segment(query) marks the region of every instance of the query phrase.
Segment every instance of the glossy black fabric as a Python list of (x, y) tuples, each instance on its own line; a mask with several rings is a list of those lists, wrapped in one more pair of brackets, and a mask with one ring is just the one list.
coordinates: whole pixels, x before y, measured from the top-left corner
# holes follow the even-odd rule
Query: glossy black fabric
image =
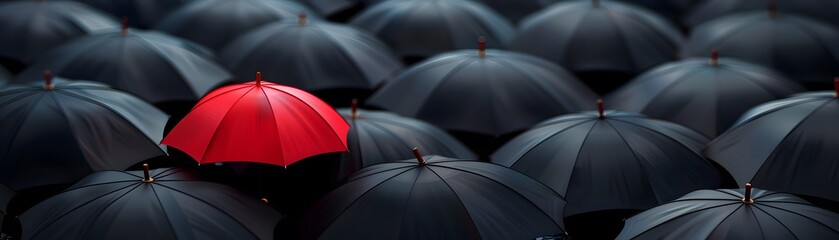
[(215, 50), (220, 50), (237, 37), (264, 24), (283, 19), (296, 19), (299, 13), (304, 12), (310, 17), (314, 18), (318, 17), (312, 11), (301, 5), (291, 1), (275, 0), (203, 0), (199, 1), (193, 1), (179, 8), (160, 21), (156, 28), (174, 35), (194, 41)]
[(709, 21), (695, 28), (683, 49), (683, 56), (707, 56), (712, 49), (718, 49), (721, 56), (739, 58), (754, 63), (761, 64), (779, 71), (794, 81), (807, 84), (814, 83), (821, 83), (828, 86), (835, 76), (839, 76), (839, 46), (835, 44), (839, 39), (839, 31), (828, 25), (805, 18), (789, 14), (779, 13), (775, 18), (770, 18), (765, 10), (736, 14)]
[(113, 16), (118, 17), (127, 17), (132, 26), (136, 26), (144, 28), (149, 28), (153, 26), (168, 14), (179, 7), (192, 0), (108, 0), (74, 0), (91, 6), (109, 13)]
[(719, 59), (719, 65), (709, 65), (709, 59), (701, 58), (692, 58), (659, 66), (640, 76), (612, 93), (607, 100), (609, 107), (619, 110), (641, 113), (648, 116), (677, 123), (693, 129), (710, 137), (714, 137), (726, 130), (745, 112), (751, 108), (762, 103), (787, 97), (805, 89), (771, 69), (729, 58)]
[(723, 16), (742, 12), (760, 10), (766, 10), (770, 3), (775, 3), (779, 12), (784, 13), (797, 14), (815, 19), (839, 27), (839, 15), (835, 14), (839, 6), (839, 1), (823, 0), (786, 0), (782, 1), (772, 0), (705, 0), (700, 2), (684, 17), (683, 24), (689, 27), (695, 27), (703, 23)]
[(124, 37), (119, 30), (115, 30), (79, 38), (46, 53), (34, 64), (16, 76), (14, 82), (23, 82), (42, 81), (43, 70), (51, 70), (54, 75), (75, 79), (82, 79), (98, 81), (135, 94), (152, 103), (158, 103), (172, 101), (195, 101), (221, 83), (232, 80), (232, 76), (217, 62), (210, 51), (194, 43), (157, 32), (132, 30)]
[(496, 136), (526, 129), (543, 120), (558, 115), (588, 109), (597, 96), (572, 75), (560, 67), (545, 60), (524, 54), (508, 51), (489, 49), (484, 57), (479, 57), (477, 50), (462, 50), (441, 55), (418, 64), (386, 82), (367, 102), (404, 116), (414, 117), (428, 122), (447, 130), (461, 131)]
[(42, 84), (15, 85), (11, 84), (0, 90), (0, 161), (0, 181), (16, 190), (45, 185), (75, 182), (93, 171), (114, 169), (123, 170), (141, 161), (166, 154), (163, 147), (158, 144), (163, 139), (163, 129), (168, 119), (167, 115), (136, 97), (110, 88), (102, 84), (82, 81), (66, 81), (56, 78), (54, 90), (45, 90)]
[(456, 160), (432, 155), (425, 157), (426, 165), (419, 165), (415, 159), (374, 165), (363, 169), (348, 179), (347, 183), (330, 193), (312, 207), (301, 223), (302, 239), (524, 239), (531, 239), (541, 236), (564, 233), (562, 211), (565, 204), (564, 199), (543, 185), (521, 174), (498, 165), (473, 161)]
[(372, 165), (397, 160), (408, 159), (414, 157), (411, 151), (412, 147), (418, 147), (423, 153), (458, 159), (478, 159), (477, 155), (452, 136), (437, 127), (422, 121), (397, 115), (389, 112), (379, 111), (358, 110), (354, 119), (351, 115), (351, 110), (346, 108), (337, 110), (351, 126), (348, 139), (349, 151), (340, 172), (345, 175), (342, 179), (360, 169)]
[(366, 9), (351, 20), (350, 25), (372, 32), (388, 45), (401, 57), (430, 57), (437, 54), (458, 49), (470, 49), (477, 47), (477, 38), (484, 35), (487, 39), (487, 48), (503, 48), (509, 43), (515, 33), (515, 28), (502, 16), (481, 4), (470, 1), (430, 0), (401, 0), (399, 1), (386, 1)]
[(808, 202), (793, 195), (757, 189), (752, 189), (753, 204), (744, 204), (742, 200), (744, 196), (744, 189), (722, 189), (720, 190), (699, 190), (688, 194), (676, 200), (645, 211), (626, 220), (625, 227), (617, 239), (621, 240), (626, 239), (697, 239), (764, 239), (768, 240), (799, 239), (839, 239), (839, 214), (813, 206)]
[(812, 196), (839, 201), (839, 191), (835, 191), (839, 186), (839, 165), (837, 159), (839, 155), (839, 128), (835, 127), (839, 115), (839, 102), (832, 91), (803, 94), (786, 99), (765, 103), (750, 110), (729, 130), (710, 143), (704, 151), (705, 156), (716, 161), (728, 170), (739, 184), (751, 183), (768, 189)]
[(245, 196), (234, 189), (220, 184), (200, 181), (192, 174), (182, 169), (157, 169), (149, 172), (155, 182), (143, 183), (143, 172), (102, 171), (86, 177), (62, 193), (40, 203), (20, 216), (21, 223), (23, 227), (23, 239), (241, 239), (272, 239), (274, 226), (280, 219), (280, 215), (266, 205), (253, 198)]
[(536, 126), (507, 143), (491, 156), (491, 161), (525, 174), (545, 184), (568, 200), (565, 210), (566, 216), (603, 210), (634, 209), (642, 210), (677, 198), (692, 190), (721, 187), (721, 174), (699, 154), (708, 139), (700, 134), (681, 126), (668, 122), (646, 118), (634, 113), (607, 111), (603, 120), (594, 112), (565, 115), (548, 120)]
[(572, 1), (555, 4), (522, 20), (519, 26), (519, 32), (511, 44), (510, 49), (534, 54), (543, 57), (561, 65), (574, 72), (591, 71), (609, 71), (636, 74), (662, 63), (676, 59), (683, 38), (677, 28), (663, 18), (650, 11), (636, 6), (614, 1), (603, 1), (596, 7), (589, 1)]
[(252, 81), (256, 72), (261, 72), (264, 78), (276, 83), (311, 91), (335, 89), (359, 89), (372, 90), (402, 67), (401, 62), (393, 54), (387, 46), (368, 33), (346, 26), (311, 20), (301, 26), (296, 19), (269, 24), (256, 29), (233, 41), (220, 52), (220, 60), (242, 81)]
[(74, 38), (99, 31), (104, 29), (117, 28), (121, 25), (106, 13), (76, 2), (66, 1), (11, 1), (0, 3), (0, 37), (0, 57), (7, 58), (26, 64), (32, 63), (35, 59), (48, 50)]

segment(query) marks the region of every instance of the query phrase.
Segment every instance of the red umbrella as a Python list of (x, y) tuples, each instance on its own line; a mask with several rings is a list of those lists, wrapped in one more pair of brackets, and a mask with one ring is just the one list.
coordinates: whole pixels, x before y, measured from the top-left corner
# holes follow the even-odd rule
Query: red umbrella
[(261, 74), (257, 73), (255, 81), (223, 87), (208, 94), (200, 100), (187, 116), (163, 139), (162, 143), (178, 149), (186, 153), (201, 164), (219, 162), (253, 162), (287, 166), (304, 158), (323, 153), (347, 151), (347, 134), (350, 126), (333, 108), (314, 96), (302, 90), (273, 83), (261, 81)]

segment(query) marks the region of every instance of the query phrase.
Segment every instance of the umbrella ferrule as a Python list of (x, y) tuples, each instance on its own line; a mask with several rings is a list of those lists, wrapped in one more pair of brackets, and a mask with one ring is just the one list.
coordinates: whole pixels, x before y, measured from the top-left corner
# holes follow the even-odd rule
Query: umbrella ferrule
[(354, 98), (351, 103), (351, 119), (356, 119), (357, 117), (358, 100)]
[(751, 197), (751, 191), (752, 187), (750, 183), (746, 183), (745, 188), (744, 197), (741, 201), (745, 204), (753, 204), (754, 202), (754, 201)]
[(423, 157), (418, 148), (419, 147), (414, 147), (412, 150), (417, 160), (421, 166), (424, 165), (425, 165), (425, 161)]
[(54, 89), (54, 85), (52, 82), (52, 74), (50, 70), (45, 70), (44, 73), (44, 78), (45, 82), (44, 89), (47, 90), (52, 90)]
[(307, 14), (303, 11), (301, 11), (298, 15), (298, 25), (301, 26), (305, 26), (307, 22)]
[(773, 1), (771, 2), (770, 2), (767, 8), (767, 14), (770, 19), (772, 19), (776, 18), (777, 14), (777, 6), (775, 2)]
[(142, 181), (142, 182), (147, 183), (155, 182), (154, 181), (154, 179), (150, 177), (149, 171), (149, 167), (148, 164), (143, 164), (143, 169), (144, 177)]
[(598, 117), (602, 119), (605, 118), (604, 111), (603, 100), (601, 99), (597, 99)]
[(122, 16), (121, 21), (121, 35), (124, 37), (128, 35), (128, 30), (129, 26), (128, 24), (128, 20), (126, 16)]
[(479, 57), (485, 57), (486, 55), (486, 37), (484, 36), (480, 36), (478, 39), (478, 53)]
[(717, 49), (712, 49), (711, 52), (711, 57), (709, 61), (709, 64), (713, 66), (718, 66), (719, 64), (719, 53)]
[(261, 72), (256, 72), (256, 74), (255, 85), (258, 87), (262, 86), (261, 85), (261, 80), (262, 82), (261, 76)]

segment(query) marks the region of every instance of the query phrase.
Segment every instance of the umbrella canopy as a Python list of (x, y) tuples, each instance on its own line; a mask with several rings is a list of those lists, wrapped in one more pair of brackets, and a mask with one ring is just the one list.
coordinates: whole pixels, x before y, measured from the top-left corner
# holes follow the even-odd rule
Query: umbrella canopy
[(202, 181), (186, 170), (166, 168), (143, 172), (104, 171), (90, 175), (63, 192), (37, 205), (20, 216), (24, 239), (273, 239), (273, 230), (281, 215), (255, 199), (251, 199), (231, 188), (220, 184)]
[(288, 18), (295, 19), (300, 12), (312, 13), (305, 7), (292, 1), (266, 0), (203, 0), (201, 1), (192, 1), (176, 10), (160, 21), (156, 28), (174, 35), (194, 41), (215, 50), (220, 50), (237, 37), (249, 31), (267, 23)]
[(573, 76), (560, 67), (549, 62), (532, 56), (508, 51), (478, 49), (457, 51), (441, 55), (425, 61), (403, 72), (389, 81), (368, 99), (368, 103), (402, 115), (421, 119), (447, 130), (468, 132), (494, 136), (498, 136), (526, 129), (542, 120), (558, 115), (582, 110), (586, 103), (597, 97)]
[[(520, 0), (516, 1), (502, 0), (475, 0), (494, 10), (505, 17), (510, 21), (514, 23), (528, 15), (561, 0)], [(360, 0), (369, 6), (383, 2), (390, 1), (388, 0)]]
[(459, 49), (474, 48), (474, 39), (480, 36), (487, 36), (490, 48), (500, 48), (506, 46), (512, 38), (515, 32), (514, 27), (504, 18), (490, 9), (478, 3), (471, 1), (426, 0), (405, 0), (403, 1), (387, 1), (367, 9), (351, 20), (351, 25), (370, 31), (395, 50), (398, 55), (404, 59), (408, 60), (412, 58), (426, 58), (444, 52)]
[(750, 110), (727, 131), (710, 143), (704, 151), (705, 156), (717, 162), (728, 170), (739, 184), (750, 182), (769, 189), (818, 197), (839, 202), (839, 192), (825, 190), (839, 188), (839, 165), (836, 160), (839, 154), (839, 128), (835, 127), (836, 119), (839, 119), (839, 100), (836, 96), (839, 91), (839, 79), (836, 79), (837, 92), (819, 92), (797, 95), (790, 98), (766, 103)]
[(269, 82), (262, 82), (259, 72), (255, 81), (223, 87), (212, 92), (199, 101), (195, 107), (172, 130), (164, 139), (162, 143), (185, 152), (200, 164), (220, 162), (252, 162), (286, 166), (305, 158), (323, 153), (347, 151), (347, 135), (349, 127), (345, 120), (331, 107), (313, 95), (298, 89)]
[(690, 58), (660, 66), (638, 77), (612, 94), (609, 99), (615, 109), (641, 113), (648, 116), (677, 123), (694, 129), (710, 137), (714, 137), (726, 130), (745, 112), (751, 108), (762, 103), (783, 98), (798, 92), (804, 91), (802, 87), (772, 70), (761, 66), (729, 58), (717, 59), (717, 53), (713, 52), (711, 59), (697, 58)]
[(839, 41), (839, 32), (830, 26), (806, 18), (776, 12), (771, 8), (769, 12), (762, 11), (743, 13), (720, 18), (701, 25), (694, 29), (684, 48), (684, 56), (704, 56), (713, 48), (718, 49), (723, 56), (739, 58), (775, 69), (783, 73), (791, 79), (801, 83), (815, 85), (819, 88), (829, 87), (829, 80), (839, 74), (839, 45), (834, 44)]
[(0, 91), (0, 157), (0, 181), (16, 190), (52, 184), (71, 183), (94, 171), (116, 169), (125, 169), (141, 161), (166, 154), (163, 147), (159, 145), (168, 116), (138, 98), (98, 83), (57, 79), (46, 84), (8, 85)]
[(813, 0), (800, 0), (788, 1), (766, 0), (702, 0), (683, 18), (683, 24), (692, 28), (710, 20), (734, 13), (765, 9), (769, 4), (776, 4), (778, 9), (783, 12), (793, 13), (807, 16), (835, 26), (839, 28), (839, 15), (836, 14), (836, 10), (839, 9), (839, 2), (835, 1)]
[(395, 160), (408, 159), (413, 156), (409, 150), (414, 147), (418, 147), (430, 154), (459, 159), (477, 159), (478, 156), (452, 136), (437, 127), (425, 122), (383, 111), (370, 111), (353, 108), (337, 109), (341, 115), (350, 125), (350, 130), (348, 136), (349, 153), (347, 154), (349, 159), (344, 161), (344, 167), (341, 173), (350, 174), (364, 167)]
[(136, 26), (144, 28), (151, 28), (159, 21), (165, 17), (171, 12), (192, 0), (122, 0), (118, 1), (110, 0), (74, 0), (102, 10), (109, 13), (114, 16), (119, 17), (125, 16), (133, 22)]
[(6, 216), (7, 208), (8, 204), (14, 196), (15, 195), (15, 191), (1, 183), (0, 184), (0, 233), (3, 233), (4, 219), (7, 215)]
[(0, 3), (0, 36), (5, 36), (0, 39), (0, 57), (28, 65), (44, 52), (52, 48), (77, 37), (96, 32), (100, 30), (119, 27), (119, 23), (106, 13), (76, 2), (64, 1), (15, 1)]
[(613, 111), (607, 111), (600, 115), (596, 112), (586, 112), (561, 116), (545, 121), (510, 141), (491, 156), (491, 162), (512, 168), (541, 182), (568, 199), (568, 204), (565, 209), (566, 216), (595, 211), (615, 209), (629, 209), (642, 210), (679, 197), (693, 190), (720, 187), (721, 175), (711, 163), (702, 158), (700, 151), (708, 139), (700, 134), (675, 124), (647, 118), (637, 114)]
[(301, 221), (302, 239), (505, 239), (532, 239), (540, 236), (563, 233), (562, 210), (565, 204), (564, 199), (543, 185), (523, 175), (504, 167), (492, 164), (472, 161), (464, 161), (436, 156), (419, 156), (415, 149), (418, 160), (409, 160), (373, 165), (351, 176), (347, 183), (330, 193), (310, 209), (309, 214)]
[(361, 89), (372, 90), (403, 66), (387, 47), (373, 36), (350, 27), (319, 21), (313, 22), (307, 21), (306, 15), (301, 15), (297, 20), (279, 22), (261, 27), (233, 41), (220, 53), (220, 58), (239, 79), (245, 79), (261, 69), (275, 82), (309, 91), (333, 89)]
[(195, 101), (221, 83), (232, 80), (232, 76), (217, 62), (210, 51), (191, 42), (172, 37), (163, 33), (129, 30), (125, 25), (122, 31), (116, 30), (79, 38), (45, 54), (33, 65), (19, 74), (14, 81), (23, 82), (36, 80), (44, 69), (51, 69), (56, 75), (75, 79), (87, 79), (102, 82), (119, 89), (131, 92), (152, 103), (179, 101)]
[(594, 1), (574, 1), (555, 4), (522, 20), (519, 26), (519, 32), (511, 44), (510, 49), (534, 54), (543, 57), (561, 65), (574, 72), (595, 71), (606, 71), (636, 74), (662, 63), (676, 59), (682, 39), (680, 32), (666, 20), (652, 12), (632, 5), (612, 1), (602, 2)]
[(839, 214), (813, 206), (808, 202), (793, 195), (751, 188), (750, 184), (743, 189), (698, 190), (673, 201), (648, 210), (626, 220), (626, 226), (617, 239), (774, 239), (839, 239)]

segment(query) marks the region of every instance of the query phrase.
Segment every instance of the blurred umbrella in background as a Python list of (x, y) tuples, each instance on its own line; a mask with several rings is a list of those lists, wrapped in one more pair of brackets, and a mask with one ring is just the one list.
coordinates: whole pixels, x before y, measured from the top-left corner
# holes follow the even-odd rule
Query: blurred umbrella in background
[[(519, 0), (515, 1), (503, 0), (474, 0), (483, 4), (502, 15), (511, 22), (515, 23), (526, 16), (561, 0)], [(365, 3), (365, 5), (370, 6), (383, 2), (392, 1), (399, 1), (397, 0), (359, 0)]]
[(204, 0), (200, 1), (192, 1), (176, 10), (160, 21), (156, 28), (176, 36), (191, 40), (215, 50), (220, 50), (237, 37), (264, 24), (284, 19), (295, 19), (300, 12), (305, 12), (313, 16), (312, 11), (301, 5), (291, 1), (279, 0)]
[(333, 191), (312, 207), (301, 223), (302, 239), (532, 239), (540, 236), (564, 233), (562, 214), (565, 203), (564, 199), (543, 185), (523, 175), (504, 167), (493, 164), (471, 161), (465, 161), (436, 156), (422, 156), (416, 151), (417, 159), (379, 164), (363, 169), (348, 179), (347, 183)]
[(717, 19), (703, 24), (694, 29), (684, 49), (684, 56), (706, 56), (711, 49), (718, 49), (723, 56), (737, 58), (769, 67), (779, 71), (791, 79), (813, 89), (829, 89), (831, 79), (839, 74), (839, 45), (835, 44), (839, 41), (839, 32), (828, 25), (805, 18), (781, 12), (777, 13), (771, 5), (768, 11), (760, 11), (737, 14)]
[(274, 210), (255, 199), (251, 199), (232, 188), (219, 184), (201, 181), (193, 174), (181, 169), (168, 168), (142, 172), (103, 171), (90, 175), (63, 192), (37, 205), (20, 216), (25, 239), (273, 239), (273, 229), (281, 217)]
[(141, 161), (167, 154), (159, 144), (168, 116), (138, 98), (97, 83), (82, 81), (68, 81), (47, 77), (47, 83), (35, 83), (24, 85), (8, 85), (0, 91), (0, 157), (0, 181), (17, 190), (53, 184), (71, 183), (95, 171), (104, 170), (123, 170)]
[[(578, 74), (587, 73), (616, 73), (626, 75), (630, 77), (662, 63), (677, 59), (679, 48), (683, 38), (677, 28), (663, 18), (652, 12), (633, 5), (612, 1), (601, 2), (597, 0), (564, 2), (555, 4), (522, 20), (519, 26), (519, 32), (511, 44), (510, 49), (529, 53), (546, 58)], [(629, 79), (592, 77), (582, 79), (600, 93), (607, 92)]]
[(839, 129), (835, 126), (839, 115), (839, 100), (836, 95), (839, 91), (839, 78), (835, 82), (837, 91), (808, 93), (798, 95), (785, 99), (766, 103), (749, 110), (726, 132), (710, 143), (704, 152), (706, 157), (717, 162), (727, 169), (739, 184), (751, 183), (758, 184), (764, 188), (827, 199), (839, 202), (839, 180), (837, 158), (839, 154)]
[(165, 17), (171, 12), (192, 0), (73, 0), (84, 3), (88, 5), (107, 12), (116, 17), (126, 17), (131, 20), (134, 25), (143, 28), (151, 28), (159, 21)]
[(637, 114), (612, 111), (604, 112), (587, 112), (560, 116), (541, 123), (507, 143), (491, 156), (491, 162), (512, 168), (545, 184), (568, 200), (564, 213), (566, 217), (611, 211), (591, 223), (581, 218), (576, 221), (567, 220), (569, 233), (573, 237), (600, 239), (613, 238), (620, 230), (621, 220), (631, 214), (677, 198), (693, 190), (722, 187), (723, 176), (713, 164), (702, 157), (700, 151), (709, 140), (700, 134), (684, 127), (672, 123), (647, 118)]
[(255, 81), (222, 87), (208, 94), (198, 102), (191, 112), (184, 117), (164, 139), (162, 143), (185, 152), (200, 164), (223, 162), (251, 162), (287, 166), (305, 158), (324, 153), (347, 151), (347, 134), (349, 127), (345, 120), (331, 107), (313, 95), (298, 89), (262, 81), (258, 71)]
[(349, 152), (342, 164), (342, 179), (360, 169), (364, 167), (395, 160), (409, 159), (413, 156), (410, 149), (417, 147), (429, 154), (458, 159), (478, 159), (478, 156), (452, 136), (437, 127), (425, 122), (383, 111), (371, 111), (353, 108), (337, 110), (350, 125), (348, 140)]
[(124, 22), (123, 31), (115, 30), (79, 38), (45, 54), (32, 66), (18, 75), (14, 81), (19, 83), (36, 80), (44, 69), (50, 69), (55, 75), (75, 79), (82, 79), (98, 81), (135, 94), (154, 104), (176, 101), (195, 101), (221, 83), (232, 80), (232, 76), (217, 62), (210, 51), (194, 43), (152, 31), (129, 30)]
[[(423, 120), (450, 131), (456, 131), (484, 135), (491, 138), (497, 138), (524, 130), (541, 121), (557, 115), (583, 110), (596, 96), (573, 76), (560, 67), (545, 60), (524, 54), (494, 49), (462, 50), (441, 55), (425, 61), (391, 79), (368, 100), (369, 105), (377, 106), (401, 115)], [(492, 152), (496, 146), (488, 146), (488, 151), (477, 149), (472, 146), (479, 154)]]
[(756, 239), (839, 239), (839, 214), (813, 206), (808, 202), (793, 195), (753, 188), (747, 184), (745, 189), (736, 189), (700, 190), (688, 194), (676, 200), (645, 211), (626, 220), (626, 226), (617, 239), (621, 240), (628, 239)]
[(696, 4), (685, 16), (683, 22), (685, 26), (692, 28), (697, 26), (705, 22), (727, 15), (756, 10), (760, 10), (764, 9), (771, 4), (776, 4), (779, 11), (797, 14), (807, 16), (832, 25), (839, 28), (839, 15), (836, 13), (839, 8), (839, 1), (811, 0), (784, 0), (780, 1), (774, 0), (703, 0)]
[(666, 17), (676, 23), (680, 22), (682, 16), (696, 5), (700, 0), (619, 0), (621, 1), (629, 3), (638, 5), (655, 11), (659, 14)]
[(106, 13), (76, 2), (66, 1), (20, 1), (0, 2), (0, 37), (0, 62), (14, 72), (18, 72), (23, 68), (31, 63), (40, 55), (50, 49), (74, 38), (95, 32), (99, 30), (119, 27), (119, 23)]
[(502, 48), (508, 44), (515, 33), (515, 28), (505, 19), (497, 13), (479, 3), (471, 1), (425, 0), (396, 0), (383, 2), (367, 9), (351, 20), (352, 25), (372, 32), (388, 45), (406, 62), (412, 63), (437, 54), (452, 50), (474, 48), (475, 44), (474, 39), (480, 36), (486, 36), (490, 48)]
[(801, 86), (768, 68), (729, 58), (718, 59), (716, 50), (710, 59), (700, 58), (691, 58), (659, 66), (640, 76), (611, 94), (608, 101), (614, 109), (640, 113), (652, 117), (680, 124), (698, 131), (709, 137), (714, 137), (728, 129), (743, 113), (758, 104), (787, 97), (805, 90)]
[[(402, 64), (393, 54), (388, 47), (373, 36), (351, 27), (320, 21), (308, 21), (306, 15), (301, 15), (298, 19), (279, 22), (260, 27), (235, 40), (220, 53), (220, 58), (239, 79), (247, 79), (260, 69), (276, 83), (302, 89), (324, 97), (337, 94), (344, 90), (350, 95), (355, 90), (366, 92), (363, 96), (346, 96), (346, 99), (335, 99), (345, 104), (355, 97), (360, 98), (366, 97), (383, 81), (402, 68)], [(318, 94), (323, 90), (334, 90), (327, 94)]]

